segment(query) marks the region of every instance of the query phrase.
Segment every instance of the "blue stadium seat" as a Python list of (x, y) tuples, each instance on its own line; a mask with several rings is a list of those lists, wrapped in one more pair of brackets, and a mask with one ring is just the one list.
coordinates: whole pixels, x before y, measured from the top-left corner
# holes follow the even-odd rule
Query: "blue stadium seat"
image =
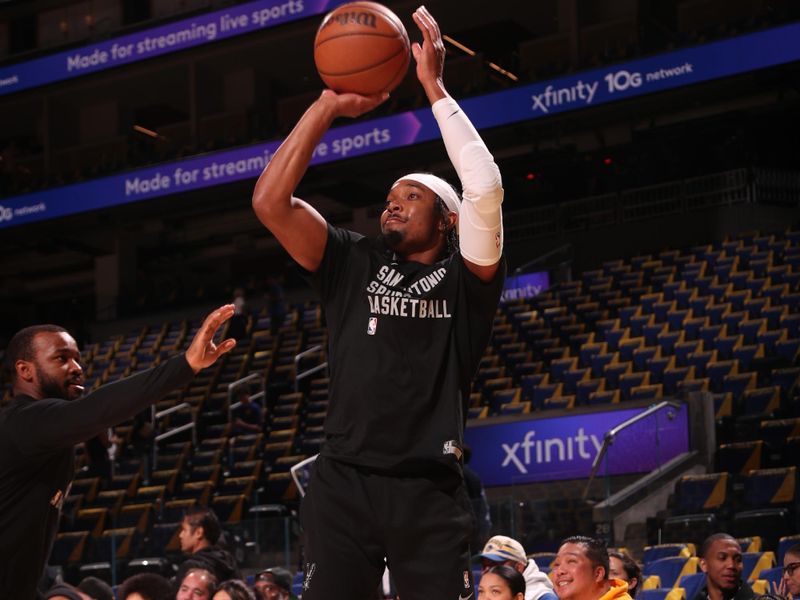
[(637, 593), (636, 598), (640, 600), (686, 600), (685, 591), (681, 588), (665, 588), (642, 589), (638, 590)]
[(694, 598), (697, 593), (706, 583), (706, 574), (703, 572), (699, 572), (681, 577), (678, 585), (686, 591), (686, 598), (690, 600)]
[(694, 367), (686, 366), (680, 367), (669, 367), (665, 368), (662, 374), (662, 383), (664, 387), (664, 393), (668, 396), (675, 394), (680, 383), (686, 380), (690, 380), (694, 379)]
[(760, 469), (762, 465), (762, 457), (764, 442), (760, 440), (755, 441), (726, 444), (720, 445), (717, 451), (717, 469), (720, 471), (725, 471), (735, 474), (746, 474), (750, 471), (756, 469)]
[(768, 551), (762, 552), (744, 552), (742, 556), (743, 569), (742, 574), (742, 578), (746, 581), (752, 581), (757, 579), (761, 579), (760, 574), (763, 570), (772, 569), (775, 565), (775, 556), (773, 552)]
[(800, 534), (795, 534), (797, 535), (782, 536), (779, 541), (777, 552), (777, 562), (779, 565), (783, 565), (786, 551), (794, 545), (800, 544)]
[(646, 565), (656, 560), (664, 558), (678, 556), (688, 557), (695, 555), (695, 549), (691, 546), (684, 543), (672, 543), (668, 544), (660, 544), (645, 547), (642, 556), (642, 563)]
[(672, 556), (653, 561), (646, 564), (643, 570), (643, 578), (654, 575), (659, 576), (662, 587), (667, 588), (675, 587), (683, 576), (697, 572), (698, 566), (698, 557)]
[(776, 386), (763, 388), (755, 388), (752, 380), (744, 390), (741, 397), (741, 416), (767, 416), (775, 413), (780, 408), (780, 388)]
[(726, 472), (701, 475), (686, 475), (680, 478), (676, 484), (675, 493), (676, 511), (680, 514), (689, 514), (717, 510), (725, 504), (728, 496), (729, 476)]

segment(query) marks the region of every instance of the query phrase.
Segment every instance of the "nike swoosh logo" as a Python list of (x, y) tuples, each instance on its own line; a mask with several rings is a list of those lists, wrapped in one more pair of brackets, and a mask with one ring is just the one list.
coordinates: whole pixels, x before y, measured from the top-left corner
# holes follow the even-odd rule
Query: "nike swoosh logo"
[(472, 597), (474, 593), (472, 593), (467, 596), (459, 595), (459, 600), (468, 600)]

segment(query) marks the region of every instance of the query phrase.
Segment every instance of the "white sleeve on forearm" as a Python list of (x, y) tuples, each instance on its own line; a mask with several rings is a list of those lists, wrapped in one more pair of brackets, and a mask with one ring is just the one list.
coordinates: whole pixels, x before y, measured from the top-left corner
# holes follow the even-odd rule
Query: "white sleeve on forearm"
[(460, 207), (458, 222), (461, 255), (475, 265), (492, 265), (499, 261), (503, 244), (503, 230), (501, 206), (504, 194), (500, 172), (479, 134), (454, 99), (447, 97), (435, 102), (431, 108), (438, 123), (447, 152), (461, 183), (463, 200)]

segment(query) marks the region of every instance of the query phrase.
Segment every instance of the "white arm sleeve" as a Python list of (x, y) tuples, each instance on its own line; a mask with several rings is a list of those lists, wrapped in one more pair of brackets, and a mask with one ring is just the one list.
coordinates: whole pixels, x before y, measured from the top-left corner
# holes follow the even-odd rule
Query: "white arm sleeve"
[(477, 265), (491, 265), (498, 262), (502, 254), (503, 230), (501, 206), (504, 194), (500, 172), (492, 156), (477, 131), (453, 98), (448, 96), (435, 102), (431, 108), (439, 126), (448, 155), (461, 182), (463, 200), (460, 207), (458, 222), (458, 229), (461, 253), (464, 258)]

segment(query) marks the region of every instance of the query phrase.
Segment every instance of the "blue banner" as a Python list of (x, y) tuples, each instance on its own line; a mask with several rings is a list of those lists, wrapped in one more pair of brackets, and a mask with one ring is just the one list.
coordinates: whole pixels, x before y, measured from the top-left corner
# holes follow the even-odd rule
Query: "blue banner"
[(178, 21), (99, 43), (0, 68), (0, 95), (7, 94), (131, 63), (260, 30), (326, 12), (347, 0), (260, 0)]
[(507, 277), (501, 297), (501, 302), (507, 302), (515, 300), (532, 298), (549, 289), (549, 273), (546, 271), (527, 273)]
[[(800, 23), (605, 68), (459, 101), (478, 129), (482, 129), (529, 120), (701, 82), (793, 61), (800, 60)], [(52, 218), (191, 190), (258, 176), (281, 140), (205, 155), (87, 182), (4, 199), (0, 203), (0, 228), (19, 225)], [(439, 130), (429, 108), (378, 119), (364, 121), (330, 130), (315, 152), (312, 165), (439, 139)]]
[[(636, 408), (545, 418), (486, 424), (472, 421), (465, 431), (465, 440), (473, 450), (470, 465), (479, 474), (485, 486), (503, 486), (555, 480), (587, 478), (591, 472), (591, 467), (602, 445), (605, 433), (646, 409)], [(689, 449), (688, 412), (683, 404), (680, 408), (667, 407), (623, 430), (610, 446), (596, 476), (649, 472)]]

